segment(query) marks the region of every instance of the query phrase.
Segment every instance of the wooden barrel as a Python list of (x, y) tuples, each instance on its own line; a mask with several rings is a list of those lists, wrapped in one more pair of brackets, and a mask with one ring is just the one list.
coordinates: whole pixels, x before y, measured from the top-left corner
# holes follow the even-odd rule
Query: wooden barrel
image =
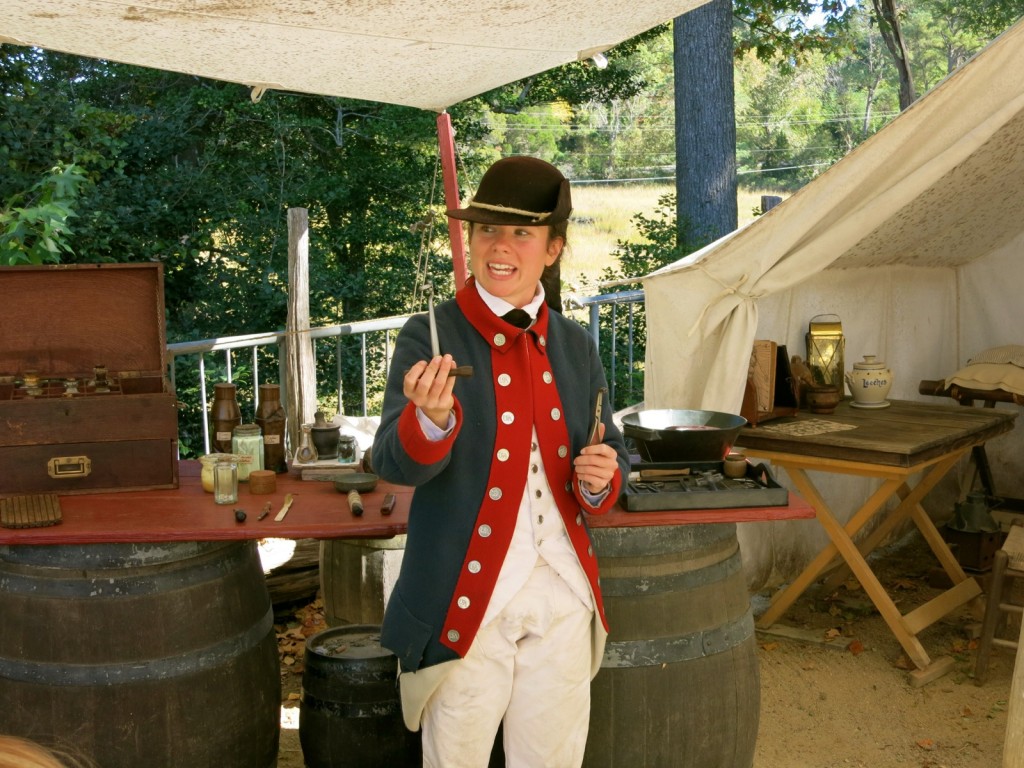
[(0, 700), (3, 704), (2, 732), (48, 743), (63, 742), (104, 768), (181, 768), (185, 766), (217, 766), (221, 768), (269, 768), (276, 766), (280, 730), (280, 673), (272, 613), (255, 542), (208, 543), (186, 542), (169, 544), (29, 546), (0, 546)]
[(300, 741), (306, 768), (339, 768), (343, 766), (363, 768), (418, 768), (422, 762), (420, 734), (407, 730), (402, 717), (397, 678), (397, 658), (380, 646), (380, 625), (349, 625), (325, 630), (308, 638), (306, 644), (300, 710)]
[(320, 583), (323, 596), (325, 620), (329, 626), (362, 625), (373, 625), (382, 623), (385, 605), (398, 576), (404, 554), (406, 534), (383, 539), (344, 539), (322, 540), (320, 547)]
[(592, 709), (584, 768), (643, 766), (702, 768), (748, 768), (752, 766), (759, 719), (760, 695), (754, 624), (734, 524), (717, 524), (604, 529), (593, 530), (610, 633), (601, 670), (592, 683)]

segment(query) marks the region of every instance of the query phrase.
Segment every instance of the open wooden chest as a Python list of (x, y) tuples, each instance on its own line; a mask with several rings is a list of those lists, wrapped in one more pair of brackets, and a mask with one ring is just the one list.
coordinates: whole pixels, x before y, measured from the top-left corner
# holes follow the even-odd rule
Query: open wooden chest
[(162, 264), (93, 264), (76, 265), (0, 267), (0, 494), (74, 493), (178, 487), (176, 399), (166, 375), (166, 338)]

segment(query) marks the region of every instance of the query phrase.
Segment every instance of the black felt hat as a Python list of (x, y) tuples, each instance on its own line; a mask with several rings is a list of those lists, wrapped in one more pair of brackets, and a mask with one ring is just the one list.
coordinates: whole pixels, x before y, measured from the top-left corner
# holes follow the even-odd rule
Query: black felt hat
[(446, 211), (451, 218), (486, 224), (540, 226), (559, 223), (568, 219), (572, 208), (569, 182), (556, 167), (542, 160), (526, 156), (512, 156), (500, 160), (491, 165), (482, 178), (476, 194), (465, 207)]

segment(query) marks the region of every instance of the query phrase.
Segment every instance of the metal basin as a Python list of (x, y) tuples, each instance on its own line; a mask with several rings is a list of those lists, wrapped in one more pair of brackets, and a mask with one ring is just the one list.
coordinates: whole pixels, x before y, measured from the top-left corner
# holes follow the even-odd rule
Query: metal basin
[(740, 415), (716, 411), (675, 409), (640, 410), (622, 417), (624, 436), (634, 439), (642, 459), (649, 462), (708, 461), (721, 461), (730, 450), (741, 428), (747, 424), (747, 420)]

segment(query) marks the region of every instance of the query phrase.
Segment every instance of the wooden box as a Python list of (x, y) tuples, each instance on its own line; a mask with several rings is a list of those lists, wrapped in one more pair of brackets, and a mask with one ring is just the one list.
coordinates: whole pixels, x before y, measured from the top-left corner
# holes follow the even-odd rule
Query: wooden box
[(797, 389), (785, 346), (769, 340), (756, 340), (753, 346), (741, 410), (741, 415), (753, 426), (772, 419), (795, 415), (798, 410)]
[(0, 267), (0, 494), (58, 493), (63, 494), (178, 487), (176, 399), (166, 376), (166, 340), (162, 264), (97, 264)]

